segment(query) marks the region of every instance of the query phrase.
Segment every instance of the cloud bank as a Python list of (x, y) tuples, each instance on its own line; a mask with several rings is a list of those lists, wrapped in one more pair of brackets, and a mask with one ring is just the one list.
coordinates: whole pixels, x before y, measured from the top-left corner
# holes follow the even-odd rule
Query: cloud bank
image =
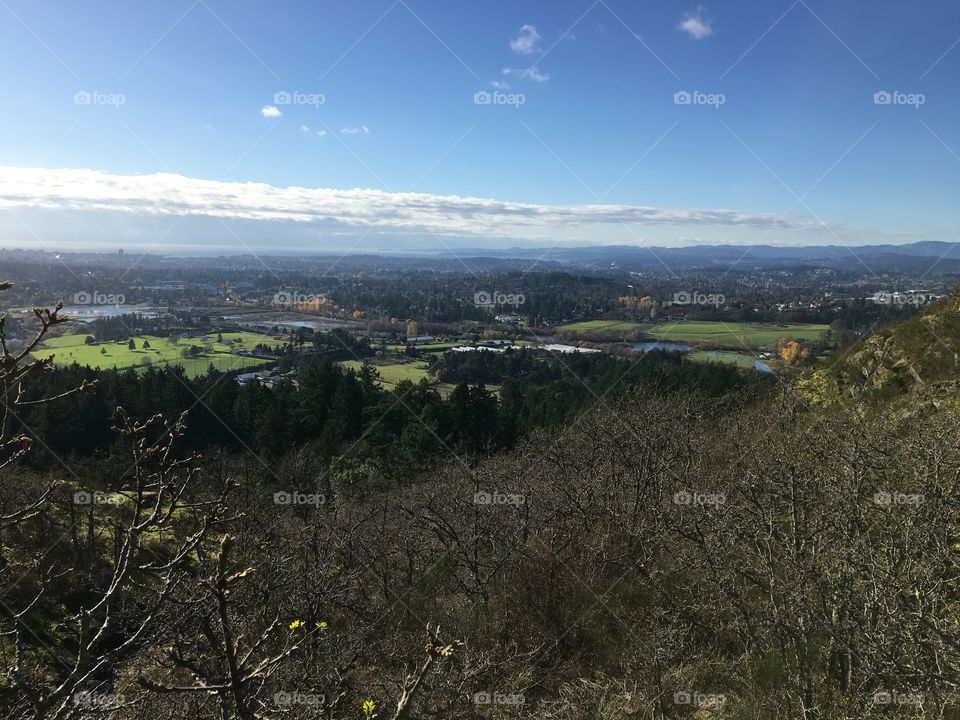
[(544, 205), (481, 198), (406, 192), (393, 193), (372, 189), (344, 189), (271, 186), (264, 183), (203, 180), (176, 174), (119, 175), (88, 169), (49, 169), (0, 166), (0, 211), (25, 209), (79, 213), (109, 212), (151, 218), (166, 216), (202, 217), (242, 221), (300, 224), (338, 231), (412, 233), (465, 238), (561, 238), (576, 230), (579, 236), (604, 228), (604, 235), (616, 230), (622, 241), (636, 241), (638, 231), (647, 227), (717, 226), (761, 232), (766, 230), (816, 232), (835, 228), (808, 218), (724, 209), (663, 208), (624, 204)]

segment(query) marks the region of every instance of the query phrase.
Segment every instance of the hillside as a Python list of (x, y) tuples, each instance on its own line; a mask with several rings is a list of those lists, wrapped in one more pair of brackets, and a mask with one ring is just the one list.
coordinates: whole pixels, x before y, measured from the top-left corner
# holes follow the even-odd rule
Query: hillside
[(865, 339), (848, 348), (839, 351), (826, 368), (818, 370), (799, 384), (810, 398), (819, 402), (854, 400), (866, 402), (902, 402), (904, 398), (925, 399), (937, 402), (957, 396), (960, 367), (960, 289), (955, 289), (950, 295), (929, 305), (922, 315), (874, 329)]

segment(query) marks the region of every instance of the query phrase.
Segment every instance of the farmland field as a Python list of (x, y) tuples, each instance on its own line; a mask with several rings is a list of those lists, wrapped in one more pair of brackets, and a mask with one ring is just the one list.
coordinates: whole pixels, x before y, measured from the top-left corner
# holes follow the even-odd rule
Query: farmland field
[[(38, 358), (54, 354), (56, 365), (69, 365), (75, 363), (99, 369), (123, 369), (132, 368), (143, 369), (148, 366), (182, 366), (187, 375), (192, 377), (205, 374), (212, 363), (216, 369), (223, 371), (252, 368), (265, 364), (267, 360), (231, 354), (232, 349), (252, 349), (258, 344), (279, 345), (279, 341), (271, 337), (247, 332), (222, 333), (224, 343), (217, 342), (216, 335), (181, 339), (176, 342), (169, 338), (147, 335), (133, 337), (136, 349), (129, 349), (127, 340), (116, 342), (110, 341), (87, 345), (85, 341), (87, 333), (60, 336), (48, 339), (34, 353)], [(202, 349), (203, 355), (193, 358), (181, 357), (182, 348), (196, 346)], [(144, 349), (144, 342), (150, 346)]]
[(773, 348), (781, 336), (787, 336), (793, 339), (811, 341), (818, 340), (830, 327), (824, 324), (794, 324), (780, 325), (729, 323), (719, 321), (691, 322), (686, 321), (653, 326), (646, 329), (646, 334), (659, 340), (680, 342), (712, 344), (754, 348), (766, 347)]

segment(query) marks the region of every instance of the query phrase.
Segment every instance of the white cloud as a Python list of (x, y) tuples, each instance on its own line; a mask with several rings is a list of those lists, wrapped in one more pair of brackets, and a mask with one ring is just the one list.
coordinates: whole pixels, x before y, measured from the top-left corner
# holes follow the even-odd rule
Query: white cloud
[(509, 45), (512, 50), (520, 54), (530, 55), (540, 50), (538, 46), (541, 36), (533, 25), (525, 25), (522, 26), (518, 35), (510, 41)]
[(322, 137), (328, 135), (327, 131), (328, 130), (322, 129), (316, 131), (316, 135)]
[(501, 74), (508, 76), (514, 76), (523, 79), (528, 79), (540, 83), (545, 82), (551, 78), (550, 74), (541, 72), (536, 66), (528, 68), (504, 68)]
[(282, 112), (276, 107), (271, 105), (266, 105), (261, 108), (260, 112), (263, 117), (268, 118), (278, 118), (282, 116)]
[[(802, 231), (808, 235), (841, 228), (809, 218), (724, 209), (664, 208), (629, 205), (542, 205), (454, 195), (444, 196), (409, 192), (395, 193), (372, 189), (344, 189), (271, 186), (265, 183), (213, 181), (168, 173), (141, 175), (117, 175), (89, 169), (49, 169), (0, 166), (0, 210), (12, 209), (121, 214), (143, 220), (165, 216), (197, 217), (293, 224), (327, 232), (425, 233), (460, 238), (559, 238), (572, 231), (587, 236), (618, 233), (617, 240), (636, 243), (636, 232), (649, 228), (725, 227), (738, 234), (750, 231)], [(103, 216), (95, 216), (90, 223), (99, 224)]]
[(698, 6), (695, 10), (688, 13), (677, 27), (688, 34), (695, 39), (700, 40), (712, 35), (714, 31), (709, 20), (705, 16), (705, 8)]
[(309, 127), (305, 125), (301, 125), (301, 128), (300, 128), (303, 133), (308, 134), (311, 132)]
[(361, 134), (369, 134), (369, 129), (366, 125), (358, 127), (345, 127), (341, 129), (341, 134), (350, 135)]
[(490, 84), (495, 89), (502, 90), (506, 90), (511, 88), (510, 83), (503, 81), (492, 80)]

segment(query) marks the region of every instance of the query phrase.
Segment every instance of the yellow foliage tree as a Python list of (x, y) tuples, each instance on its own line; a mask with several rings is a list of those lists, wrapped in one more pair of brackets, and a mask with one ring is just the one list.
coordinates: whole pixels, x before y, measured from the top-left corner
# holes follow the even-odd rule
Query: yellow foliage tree
[(778, 343), (778, 350), (780, 358), (788, 365), (792, 365), (809, 360), (810, 356), (810, 352), (808, 348), (804, 348), (800, 343), (794, 340), (790, 340), (784, 336)]

